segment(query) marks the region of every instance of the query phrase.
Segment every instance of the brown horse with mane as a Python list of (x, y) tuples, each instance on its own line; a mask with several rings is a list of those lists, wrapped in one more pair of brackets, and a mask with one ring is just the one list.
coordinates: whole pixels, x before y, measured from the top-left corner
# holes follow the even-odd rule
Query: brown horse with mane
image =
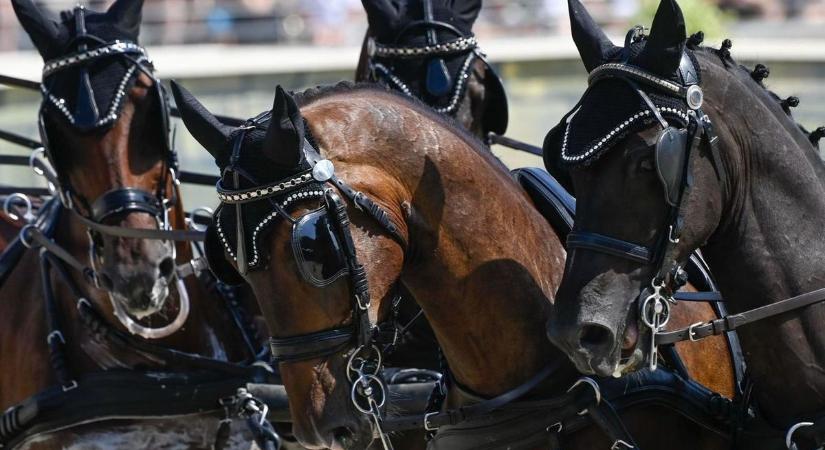
[[(227, 279), (247, 279), (255, 291), (273, 336), (272, 349), (287, 388), (296, 437), (311, 448), (363, 448), (392, 421), (379, 408), (381, 387), (371, 376), (381, 371), (374, 353), (382, 348), (380, 339), (366, 330), (390, 316), (398, 282), (409, 288), (435, 330), (452, 379), (446, 404), (451, 408), (510, 392), (529, 383), (522, 396), (534, 400), (571, 390), (573, 396), (593, 394), (591, 380), (577, 382), (577, 371), (546, 338), (545, 329), (565, 260), (565, 251), (555, 233), (507, 171), (476, 139), (424, 106), (383, 90), (342, 84), (293, 96), (278, 88), (273, 109), (237, 128), (223, 125), (183, 88), (172, 86), (187, 129), (215, 158), (224, 175), (219, 186), (220, 206), (207, 239), (212, 268)], [(576, 426), (566, 420), (539, 424), (525, 416), (551, 414), (555, 409), (543, 402), (544, 410), (509, 410), (506, 424), (498, 423), (491, 436), (483, 426), (471, 431), (446, 424), (429, 445), (435, 448), (554, 448), (553, 439), (562, 439), (566, 448), (621, 448), (622, 442), (607, 439), (597, 428)], [(622, 407), (622, 418), (642, 448), (727, 448), (723, 434), (705, 431), (701, 413), (695, 423), (659, 402)], [(596, 416), (601, 407), (592, 403), (567, 405), (572, 416), (586, 408)], [(632, 390), (640, 378), (618, 379), (619, 391)], [(481, 436), (485, 443), (450, 438)], [(608, 418), (605, 427), (621, 434)], [(421, 426), (421, 416), (411, 421)]]
[[(501, 135), (506, 131), (508, 118), (508, 105), (502, 82), (484, 56), (471, 30), (481, 8), (481, 0), (415, 0), (400, 2), (381, 0), (362, 0), (370, 23), (356, 73), (356, 81), (373, 81), (408, 96), (420, 99), (435, 110), (455, 119), (465, 129), (482, 139), (492, 132)], [(705, 386), (730, 398), (734, 396), (734, 369), (730, 360), (722, 355), (730, 351), (724, 339), (715, 338), (694, 347), (680, 343), (675, 346), (688, 372)], [(670, 326), (674, 328), (687, 326), (699, 320), (710, 320), (718, 316), (706, 302), (683, 302), (675, 311)], [(456, 82), (466, 76), (466, 85), (453, 86), (461, 90), (435, 95), (428, 90), (429, 67), (440, 64), (442, 58), (450, 81)], [(432, 48), (433, 46), (460, 43), (472, 38), (471, 45), (443, 53)], [(454, 98), (458, 99), (453, 109), (444, 109)], [(461, 71), (465, 61), (472, 62), (465, 74)], [(404, 49), (415, 50), (415, 56), (403, 55)], [(683, 289), (690, 291), (696, 290), (689, 284)], [(418, 335), (428, 335), (425, 329)], [(709, 359), (708, 354), (718, 355)], [(409, 360), (401, 355), (401, 361)]]
[[(217, 400), (250, 380), (255, 371), (239, 364), (255, 358), (235, 317), (218, 294), (194, 277), (178, 278), (179, 268), (194, 258), (189, 243), (108, 235), (106, 226), (128, 231), (187, 230), (185, 215), (174, 172), (174, 159), (163, 120), (167, 113), (162, 90), (137, 43), (143, 1), (118, 0), (104, 14), (78, 8), (62, 15), (59, 22), (48, 17), (29, 0), (13, 0), (14, 10), (47, 63), (44, 75), (43, 138), (48, 138), (47, 151), (59, 178), (63, 205), (55, 199), (43, 206), (39, 221), (20, 236), (31, 249), (26, 251), (0, 288), (0, 406), (5, 411), (0, 429), (0, 444), (32, 449), (105, 447), (110, 448), (160, 447), (199, 448), (215, 446), (249, 448), (251, 439), (242, 425), (220, 426), (226, 416)], [(157, 192), (158, 204), (151, 197)]]

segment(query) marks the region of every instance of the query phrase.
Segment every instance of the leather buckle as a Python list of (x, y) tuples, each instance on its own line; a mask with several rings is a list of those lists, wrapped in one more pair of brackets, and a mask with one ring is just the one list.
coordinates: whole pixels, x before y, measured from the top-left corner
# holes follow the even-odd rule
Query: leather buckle
[(438, 414), (437, 410), (436, 412), (425, 413), (424, 416), (424, 429), (427, 431), (436, 431), (440, 428), (437, 426), (431, 425), (430, 418), (431, 417), (437, 414)]

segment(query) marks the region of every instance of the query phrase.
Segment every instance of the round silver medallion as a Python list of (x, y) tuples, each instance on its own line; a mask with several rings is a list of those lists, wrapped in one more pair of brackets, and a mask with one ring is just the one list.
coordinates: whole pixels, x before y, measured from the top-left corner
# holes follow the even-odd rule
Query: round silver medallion
[(325, 159), (317, 162), (313, 168), (312, 174), (314, 179), (319, 182), (325, 182), (332, 178), (334, 174), (334, 167), (331, 161)]
[(689, 107), (693, 110), (697, 110), (701, 107), (703, 103), (704, 97), (703, 91), (699, 85), (693, 85), (688, 88), (686, 96), (686, 100)]
[(370, 58), (375, 57), (376, 52), (377, 48), (377, 45), (374, 38), (370, 36), (367, 40), (367, 54)]

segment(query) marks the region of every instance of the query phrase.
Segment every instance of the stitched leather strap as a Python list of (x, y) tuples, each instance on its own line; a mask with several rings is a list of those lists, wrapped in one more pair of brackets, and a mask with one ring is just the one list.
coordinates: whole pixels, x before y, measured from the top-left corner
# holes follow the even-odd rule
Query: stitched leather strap
[(271, 353), (271, 361), (275, 362), (294, 361), (306, 360), (329, 355), (337, 352), (353, 341), (354, 328), (350, 326), (317, 332), (284, 338), (270, 338), (269, 342)]
[(656, 333), (656, 345), (664, 345), (689, 340), (695, 340), (732, 331), (740, 327), (760, 320), (796, 310), (825, 301), (825, 288), (787, 299), (741, 313), (731, 315), (699, 325), (685, 328), (671, 332)]
[(574, 231), (568, 235), (567, 242), (568, 249), (586, 249), (608, 254), (626, 259), (643, 264), (650, 264), (652, 260), (651, 252), (647, 247), (595, 233)]

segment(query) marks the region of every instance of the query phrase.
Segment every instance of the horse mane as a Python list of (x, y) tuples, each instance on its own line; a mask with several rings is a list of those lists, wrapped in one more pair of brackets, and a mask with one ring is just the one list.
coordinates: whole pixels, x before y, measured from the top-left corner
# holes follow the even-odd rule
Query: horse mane
[(730, 40), (725, 40), (721, 48), (717, 48), (695, 45), (690, 45), (691, 41), (702, 40), (694, 34), (688, 41), (689, 45), (696, 54), (705, 56), (704, 60), (725, 70), (734, 77), (742, 81), (744, 86), (752, 87), (755, 83), (754, 95), (769, 107), (773, 104), (778, 105), (799, 132), (803, 134), (805, 141), (810, 143), (810, 149), (818, 154), (813, 136), (818, 132), (811, 133), (792, 116), (791, 108), (797, 106), (799, 99), (795, 97), (783, 99), (774, 91), (768, 88), (763, 81), (769, 72), (764, 65), (758, 64), (754, 70), (750, 70), (745, 66), (736, 62), (730, 53)]
[(386, 96), (393, 101), (399, 102), (410, 108), (441, 126), (463, 141), (477, 153), (490, 162), (490, 164), (509, 174), (509, 170), (499, 158), (495, 156), (489, 148), (476, 136), (463, 127), (454, 117), (438, 113), (418, 98), (407, 96), (376, 83), (342, 81), (336, 84), (312, 87), (292, 94), (299, 107), (308, 106), (317, 101), (338, 95), (346, 95), (354, 93), (371, 93), (380, 96)]

